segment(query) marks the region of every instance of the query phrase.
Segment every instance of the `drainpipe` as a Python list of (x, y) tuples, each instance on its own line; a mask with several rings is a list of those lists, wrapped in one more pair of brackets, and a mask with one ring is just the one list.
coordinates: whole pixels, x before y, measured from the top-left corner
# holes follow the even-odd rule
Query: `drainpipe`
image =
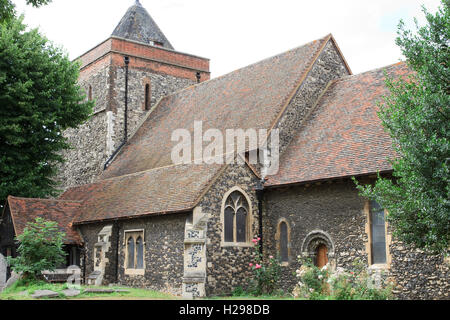
[(127, 127), (128, 119), (128, 73), (129, 57), (125, 55), (124, 59), (125, 67), (125, 96), (124, 123), (124, 139), (120, 146), (117, 148), (107, 161), (104, 166), (104, 170), (106, 170), (116, 155), (126, 143), (128, 138), (128, 125)]
[(83, 283), (86, 284), (87, 284), (87, 277), (86, 273), (87, 265), (86, 267), (87, 259), (87, 250), (85, 246), (85, 244), (82, 249), (83, 255)]
[(264, 185), (264, 180), (260, 180), (257, 184), (255, 189), (258, 202), (259, 232), (259, 236), (261, 240), (260, 243), (260, 253), (262, 256), (263, 252), (263, 207)]
[(117, 243), (116, 248), (116, 256), (115, 267), (116, 267), (115, 274), (116, 272), (115, 281), (117, 285), (119, 281), (119, 257), (120, 239), (120, 226), (117, 220), (114, 224), (115, 224), (116, 232), (116, 239)]
[(124, 121), (124, 142), (126, 142), (128, 137), (128, 127), (127, 129), (128, 116), (128, 73), (129, 57), (127, 56), (124, 57), (125, 69), (125, 102)]

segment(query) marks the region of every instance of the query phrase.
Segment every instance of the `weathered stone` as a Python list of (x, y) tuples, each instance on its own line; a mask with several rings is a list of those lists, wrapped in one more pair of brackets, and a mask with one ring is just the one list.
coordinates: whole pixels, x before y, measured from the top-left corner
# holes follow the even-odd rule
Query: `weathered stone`
[(72, 289), (65, 289), (67, 290), (63, 290), (62, 293), (67, 297), (71, 297), (78, 296), (81, 292), (80, 290)]
[(109, 289), (93, 288), (89, 288), (82, 291), (85, 293), (90, 293), (107, 294), (113, 293), (116, 291), (113, 289)]
[(31, 296), (36, 299), (49, 298), (54, 298), (59, 296), (59, 293), (49, 290), (36, 290)]
[(5, 288), (7, 288), (11, 286), (16, 282), (21, 279), (22, 273), (17, 273), (13, 271), (10, 277), (6, 283)]
[(130, 293), (130, 290), (124, 289), (114, 289), (114, 292), (121, 293)]
[(7, 274), (7, 262), (5, 257), (1, 254), (0, 255), (0, 292), (6, 285), (6, 284), (7, 278), (6, 280)]

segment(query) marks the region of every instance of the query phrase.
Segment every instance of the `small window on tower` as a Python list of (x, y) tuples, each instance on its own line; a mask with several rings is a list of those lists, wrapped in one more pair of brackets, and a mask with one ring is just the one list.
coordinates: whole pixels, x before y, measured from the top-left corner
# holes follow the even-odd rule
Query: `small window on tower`
[(92, 101), (92, 87), (93, 86), (89, 85), (88, 92), (88, 100), (91, 101)]
[(146, 84), (145, 87), (145, 110), (150, 110), (150, 84)]

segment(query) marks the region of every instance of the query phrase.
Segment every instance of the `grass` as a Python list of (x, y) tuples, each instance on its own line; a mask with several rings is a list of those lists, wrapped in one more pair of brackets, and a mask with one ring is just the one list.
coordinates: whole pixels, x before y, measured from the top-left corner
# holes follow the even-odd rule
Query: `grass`
[[(21, 280), (4, 290), (0, 295), (0, 300), (35, 300), (31, 295), (37, 290), (50, 290), (59, 293), (59, 297), (48, 299), (46, 300), (56, 300), (60, 299), (67, 300), (142, 300), (170, 300), (179, 299), (179, 297), (172, 295), (151, 290), (136, 288), (128, 288), (116, 286), (110, 287), (81, 286), (81, 294), (75, 297), (67, 297), (61, 292), (69, 287), (67, 284), (51, 284), (44, 281), (36, 281), (29, 283)], [(112, 289), (124, 289), (130, 292), (98, 293), (82, 293), (85, 288)]]
[[(169, 294), (156, 291), (139, 288), (132, 288), (116, 286), (109, 287), (89, 286), (81, 286), (81, 294), (75, 297), (67, 297), (61, 292), (69, 287), (66, 283), (62, 284), (53, 284), (42, 281), (27, 282), (23, 280), (19, 280), (10, 287), (4, 290), (0, 295), (0, 300), (36, 300), (31, 295), (37, 290), (50, 290), (59, 293), (59, 297), (39, 300), (176, 300), (182, 298)], [(284, 294), (267, 296), (253, 296), (249, 294), (242, 293), (241, 295), (225, 296), (219, 296), (204, 298), (204, 300), (293, 300), (293, 296)], [(112, 289), (124, 289), (129, 292), (99, 293), (82, 293), (85, 288)]]

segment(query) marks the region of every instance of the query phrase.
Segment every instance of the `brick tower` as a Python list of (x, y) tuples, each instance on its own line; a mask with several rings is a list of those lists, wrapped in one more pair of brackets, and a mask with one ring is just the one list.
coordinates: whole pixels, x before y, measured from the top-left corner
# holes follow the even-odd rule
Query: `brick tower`
[[(96, 101), (92, 117), (77, 129), (69, 129), (64, 133), (74, 149), (64, 152), (65, 163), (60, 169), (60, 175), (57, 179), (61, 184), (62, 189), (94, 182), (104, 168), (104, 165), (125, 140), (125, 130), (128, 137), (138, 126), (162, 97), (201, 81), (208, 80), (210, 76), (208, 59), (176, 51), (144, 7), (137, 1), (127, 11), (109, 38), (78, 58), (81, 63), (79, 84), (86, 92), (87, 98)], [(125, 127), (125, 116), (127, 119)]]

